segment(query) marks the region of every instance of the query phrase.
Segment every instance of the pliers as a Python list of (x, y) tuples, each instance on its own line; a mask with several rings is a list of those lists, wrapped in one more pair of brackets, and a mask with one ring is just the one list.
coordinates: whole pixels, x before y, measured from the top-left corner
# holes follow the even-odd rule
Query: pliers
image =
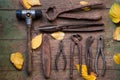
[[(72, 11), (80, 10), (85, 7), (89, 7), (93, 9), (94, 7), (99, 6), (103, 4), (102, 2), (90, 2), (86, 5), (78, 5), (71, 7), (72, 6), (68, 7), (65, 7), (61, 9), (56, 7), (57, 6), (51, 6), (46, 10), (45, 14), (47, 18), (49, 21), (53, 21), (61, 14), (66, 13)], [(77, 16), (77, 18), (78, 18), (78, 17)]]
[(100, 55), (101, 55), (103, 62), (102, 66), (103, 70), (101, 74), (102, 74), (103, 77), (105, 74), (106, 65), (105, 56), (103, 48), (104, 48), (104, 39), (102, 35), (100, 35), (97, 40), (97, 53), (96, 54), (94, 66), (96, 74), (98, 75), (98, 59)]
[(88, 73), (89, 75), (92, 70), (92, 53), (91, 46), (94, 41), (94, 38), (91, 36), (89, 36), (86, 40), (86, 44), (85, 47), (86, 45), (85, 50), (85, 63), (87, 67), (88, 71)]
[(82, 69), (82, 47), (81, 43), (82, 37), (78, 34), (74, 35), (72, 35), (71, 38), (72, 42), (73, 40), (74, 45), (71, 44), (70, 48), (71, 47), (70, 51), (71, 49), (70, 54), (70, 77), (72, 80), (73, 76), (73, 69), (74, 61), (73, 57), (75, 52), (75, 46), (77, 46), (78, 52), (78, 56), (79, 62), (78, 60), (80, 67), (79, 66), (80, 72), (80, 76), (82, 72), (81, 73)]
[(64, 62), (64, 66), (63, 70), (67, 69), (66, 68), (67, 62), (66, 56), (64, 52), (64, 47), (62, 39), (59, 44), (59, 49), (56, 55), (55, 62), (55, 67), (58, 72), (58, 65), (57, 67), (58, 61), (58, 60), (61, 54), (62, 54), (62, 55)]

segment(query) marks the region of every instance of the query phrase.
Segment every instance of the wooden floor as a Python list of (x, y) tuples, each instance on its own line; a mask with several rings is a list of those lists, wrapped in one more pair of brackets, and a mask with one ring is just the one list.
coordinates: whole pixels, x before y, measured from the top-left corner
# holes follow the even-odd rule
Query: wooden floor
[[(23, 70), (21, 71), (16, 70), (15, 68), (10, 62), (9, 58), (11, 53), (18, 51), (22, 53), (23, 53), (25, 60), (26, 58), (26, 53), (27, 55), (26, 48), (26, 41), (27, 43), (26, 34), (26, 29), (25, 22), (23, 21), (19, 21), (16, 19), (16, 15), (15, 11), (18, 9), (24, 9), (19, 2), (19, 0), (0, 0), (0, 80), (45, 80), (41, 69), (41, 61), (40, 57), (41, 55), (40, 48), (36, 50), (33, 51), (33, 72), (31, 76), (28, 76), (26, 73), (25, 66), (26, 68), (26, 62), (25, 62)], [(97, 77), (97, 80), (120, 80), (120, 65), (116, 65), (113, 61), (113, 55), (120, 52), (119, 46), (120, 44), (120, 42), (115, 41), (112, 39), (112, 35), (116, 25), (112, 23), (110, 19), (109, 20), (108, 12), (111, 5), (114, 1), (115, 0), (102, 0), (105, 6), (105, 8), (100, 10), (96, 10), (95, 9), (96, 13), (100, 13), (101, 16), (102, 14), (102, 18), (101, 23), (102, 21), (105, 25), (105, 30), (104, 32), (84, 33), (79, 33), (83, 38), (82, 42), (83, 48), (83, 65), (84, 63), (84, 55), (85, 41), (87, 37), (91, 35), (95, 37), (95, 40), (92, 46), (93, 57), (93, 61), (94, 61), (96, 49), (96, 42), (97, 38), (100, 34), (103, 35), (104, 35), (105, 41), (104, 54), (105, 52), (106, 58), (106, 63), (107, 67), (105, 76), (103, 77)], [(41, 0), (42, 6), (36, 6), (31, 8), (34, 9), (41, 9), (43, 13), (43, 15), (41, 19), (36, 21), (33, 21), (33, 27), (36, 28), (40, 26), (41, 25), (52, 24), (56, 24), (56, 25), (60, 24), (79, 23), (86, 23), (90, 21), (72, 20), (58, 18), (53, 22), (49, 22), (46, 18), (44, 14), (47, 8), (51, 6), (55, 6), (58, 8), (63, 9), (67, 7), (73, 7), (74, 5), (78, 5), (81, 0)], [(56, 72), (55, 69), (54, 64), (55, 58), (54, 58), (56, 54), (58, 49), (58, 45), (59, 41), (55, 40), (48, 34), (50, 39), (51, 45), (51, 54), (52, 63), (51, 61), (52, 66), (51, 71), (51, 75), (50, 80), (69, 80), (69, 66), (70, 58), (69, 60), (70, 48), (70, 41), (71, 43), (70, 36), (73, 34), (77, 34), (75, 33), (65, 33), (64, 43), (65, 47), (65, 53), (67, 57), (67, 62), (68, 62), (67, 66), (67, 70), (65, 71), (62, 70), (63, 66), (63, 62), (60, 58), (59, 65), (59, 72)], [(72, 80), (83, 80), (79, 75), (76, 69), (74, 67), (74, 79)], [(75, 62), (76, 64), (77, 62), (77, 57), (75, 54), (74, 58), (76, 59)], [(33, 30), (33, 38), (36, 34)], [(85, 0), (88, 1), (99, 1), (97, 0)], [(99, 63), (99, 66), (101, 66), (101, 60)], [(99, 68), (99, 72), (100, 71), (103, 69)], [(75, 14), (78, 15), (79, 15), (79, 13)]]

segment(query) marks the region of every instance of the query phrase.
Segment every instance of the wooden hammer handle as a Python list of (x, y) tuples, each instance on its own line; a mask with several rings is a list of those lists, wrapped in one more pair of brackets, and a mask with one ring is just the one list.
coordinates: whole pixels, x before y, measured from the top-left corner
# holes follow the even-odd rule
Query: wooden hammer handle
[(29, 76), (32, 72), (32, 55), (31, 42), (31, 27), (28, 27), (27, 30), (27, 53), (28, 51), (27, 60), (27, 72)]

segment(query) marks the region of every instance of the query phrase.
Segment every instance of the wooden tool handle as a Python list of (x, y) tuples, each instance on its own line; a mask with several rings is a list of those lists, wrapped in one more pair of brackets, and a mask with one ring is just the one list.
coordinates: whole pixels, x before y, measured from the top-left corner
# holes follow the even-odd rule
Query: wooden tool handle
[(50, 42), (48, 37), (47, 34), (44, 34), (43, 37), (42, 52), (42, 63), (43, 73), (46, 79), (47, 77), (47, 79), (50, 78), (51, 66), (51, 55)]
[(27, 71), (28, 75), (30, 75), (32, 71), (32, 57), (31, 53), (32, 55), (31, 44), (31, 28), (29, 26), (27, 29), (27, 45), (28, 43), (27, 48), (27, 53), (28, 51), (27, 59)]

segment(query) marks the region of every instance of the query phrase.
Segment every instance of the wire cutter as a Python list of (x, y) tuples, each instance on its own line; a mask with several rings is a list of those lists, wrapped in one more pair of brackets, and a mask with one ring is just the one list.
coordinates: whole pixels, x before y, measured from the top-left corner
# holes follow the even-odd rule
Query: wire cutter
[(78, 52), (78, 56), (79, 62), (78, 60), (80, 67), (79, 66), (80, 72), (80, 76), (82, 72), (81, 73), (82, 69), (82, 47), (81, 43), (82, 37), (78, 34), (74, 35), (72, 35), (71, 38), (74, 44), (73, 46), (72, 43), (70, 47), (71, 47), (70, 51), (71, 49), (70, 54), (70, 76), (71, 80), (73, 77), (73, 72), (74, 58), (73, 58), (75, 51), (75, 46), (77, 46)]
[(66, 57), (64, 51), (64, 47), (62, 39), (59, 44), (59, 51), (57, 53), (55, 60), (55, 67), (58, 72), (58, 65), (57, 67), (58, 61), (58, 60), (61, 54), (62, 54), (62, 55), (64, 62), (64, 66), (63, 70), (67, 69), (66, 68), (67, 62)]
[(101, 34), (98, 38), (97, 43), (97, 53), (96, 54), (94, 66), (96, 74), (98, 75), (98, 59), (100, 55), (101, 55), (103, 62), (102, 66), (102, 70), (103, 70), (101, 74), (102, 74), (103, 77), (105, 74), (106, 65), (105, 56), (103, 48), (104, 48), (104, 40), (102, 39), (104, 39), (102, 35)]

